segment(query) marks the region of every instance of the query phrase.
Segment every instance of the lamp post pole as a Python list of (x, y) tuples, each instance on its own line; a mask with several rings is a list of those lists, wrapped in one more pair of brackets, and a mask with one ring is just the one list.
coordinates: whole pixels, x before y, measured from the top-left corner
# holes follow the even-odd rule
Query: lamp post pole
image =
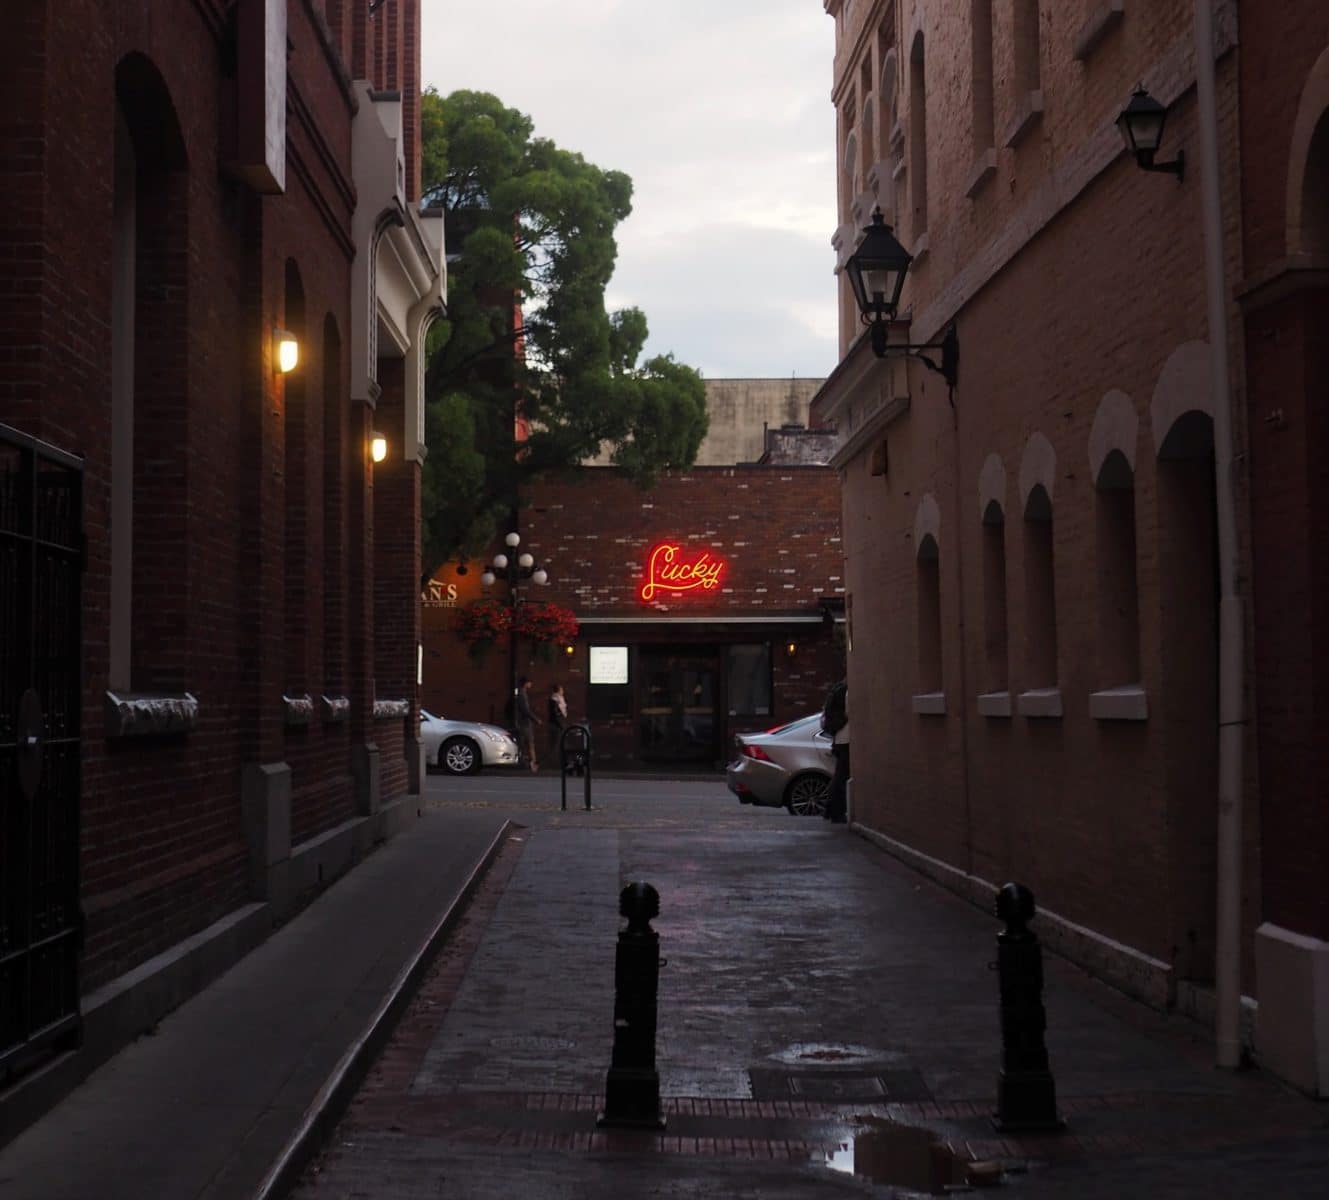
[(509, 646), (510, 678), (510, 696), (515, 696), (518, 676), (516, 615), (521, 599), (520, 584), (528, 579), (537, 586), (545, 586), (548, 581), (547, 571), (537, 563), (529, 551), (518, 552), (521, 542), (520, 534), (514, 530), (505, 535), (506, 552), (498, 552), (480, 579), (485, 588), (493, 587), (501, 575), (508, 587), (508, 603), (510, 611)]

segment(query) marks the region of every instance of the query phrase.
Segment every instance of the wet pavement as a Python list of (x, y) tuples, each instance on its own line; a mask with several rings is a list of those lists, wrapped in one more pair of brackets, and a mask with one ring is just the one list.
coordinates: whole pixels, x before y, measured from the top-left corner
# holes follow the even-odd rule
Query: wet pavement
[[(932, 885), (842, 827), (739, 806), (719, 783), (597, 780), (595, 811), (558, 810), (557, 780), (482, 776), (473, 780), (431, 779), (431, 801), (440, 813), (486, 809), (521, 822), (446, 944), (403, 1021), (323, 1153), (295, 1190), (298, 1197), (786, 1197), (937, 1192), (990, 1182), (1037, 1196), (1274, 1196), (1329, 1189), (1329, 1112), (1258, 1072), (1227, 1074), (1212, 1069), (1207, 1031), (1143, 1008), (1049, 955), (1046, 962), (1047, 1042), (1066, 1131), (1060, 1135), (1001, 1137), (990, 1125), (999, 1060), (994, 919)], [(661, 894), (658, 1064), (665, 1132), (596, 1129), (611, 1049), (617, 891), (636, 878), (652, 882)]]

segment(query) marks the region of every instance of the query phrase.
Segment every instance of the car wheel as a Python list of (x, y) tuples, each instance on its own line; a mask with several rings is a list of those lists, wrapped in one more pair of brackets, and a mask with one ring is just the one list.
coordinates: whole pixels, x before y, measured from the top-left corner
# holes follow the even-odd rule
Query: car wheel
[(454, 737), (444, 742), (439, 751), (439, 765), (449, 773), (457, 775), (475, 774), (480, 768), (481, 758), (478, 746), (468, 738)]
[(794, 778), (787, 787), (785, 795), (785, 805), (792, 814), (802, 816), (819, 816), (824, 813), (829, 795), (830, 779), (826, 776), (813, 773), (805, 773)]

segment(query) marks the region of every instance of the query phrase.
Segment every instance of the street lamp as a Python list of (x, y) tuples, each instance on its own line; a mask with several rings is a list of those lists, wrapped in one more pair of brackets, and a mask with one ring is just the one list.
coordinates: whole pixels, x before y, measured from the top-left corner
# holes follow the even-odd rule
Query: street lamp
[[(913, 257), (894, 236), (892, 227), (886, 223), (878, 206), (857, 247), (844, 266), (864, 325), (869, 327), (872, 350), (879, 359), (893, 353), (916, 357), (930, 369), (942, 375), (953, 389), (958, 379), (959, 347), (954, 325), (949, 325), (940, 340), (922, 344), (888, 342), (889, 323), (896, 319), (903, 287)], [(941, 352), (939, 362), (923, 352), (936, 349)]]
[(1131, 152), (1142, 170), (1175, 174), (1180, 182), (1184, 177), (1184, 151), (1178, 151), (1176, 159), (1161, 163), (1155, 162), (1155, 156), (1161, 144), (1168, 111), (1162, 104), (1152, 98), (1141, 83), (1132, 95), (1127, 107), (1119, 114), (1116, 123), (1127, 149)]
[[(500, 552), (494, 555), (490, 565), (481, 575), (481, 583), (486, 588), (493, 587), (501, 577), (508, 585), (509, 606), (513, 617), (509, 630), (509, 648), (511, 684), (514, 693), (516, 689), (517, 674), (516, 633), (516, 611), (521, 600), (520, 585), (527, 580), (537, 586), (545, 586), (548, 582), (548, 573), (527, 550), (512, 558), (506, 553)], [(515, 530), (505, 535), (504, 542), (509, 551), (516, 552), (521, 543), (521, 537)]]

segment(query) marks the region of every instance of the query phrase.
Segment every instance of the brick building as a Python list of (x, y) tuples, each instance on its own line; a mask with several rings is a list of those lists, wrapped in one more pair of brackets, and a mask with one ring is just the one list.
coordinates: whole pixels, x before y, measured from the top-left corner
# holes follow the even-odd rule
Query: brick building
[[(764, 429), (770, 418), (804, 413), (788, 380), (708, 381), (708, 397), (733, 410), (697, 455), (708, 464), (666, 473), (652, 490), (642, 492), (611, 467), (588, 466), (561, 479), (540, 481), (524, 495), (520, 521), (521, 548), (548, 570), (546, 587), (521, 586), (519, 596), (569, 608), (580, 622), (578, 638), (545, 651), (528, 641), (499, 639), (479, 661), (469, 655), (457, 629), (462, 611), (483, 596), (480, 562), (442, 568), (425, 589), (422, 704), (449, 717), (503, 722), (511, 677), (528, 674), (541, 698), (555, 679), (564, 683), (571, 717), (591, 723), (596, 761), (605, 766), (658, 769), (682, 763), (713, 770), (726, 762), (734, 733), (763, 729), (820, 708), (829, 685), (843, 674), (842, 590), (837, 477), (826, 465), (827, 435), (783, 420), (781, 429)], [(666, 566), (701, 563), (720, 569), (713, 585), (673, 592), (659, 585)], [(716, 460), (737, 448), (755, 461), (721, 466)], [(502, 581), (497, 596), (509, 598)]]
[(1254, 682), (1259, 749), (1260, 921), (1256, 936), (1260, 1055), (1303, 1088), (1329, 1095), (1329, 787), (1329, 769), (1323, 748), (1329, 741), (1323, 682), (1329, 675), (1326, 589), (1329, 585), (1329, 513), (1324, 502), (1329, 443), (1323, 403), (1329, 394), (1329, 8), (1321, 4), (1264, 5), (1245, 1), (1240, 5), (1241, 275), (1234, 288), (1243, 312), (1253, 554)]
[[(422, 342), (444, 291), (442, 220), (419, 210), (419, 0), (351, 4), (346, 0), (40, 0), (6, 9), (0, 138), (0, 654), (0, 1079), (80, 1042), (35, 1083), (45, 1096), (72, 1082), (255, 944), (280, 920), (414, 814), (419, 777), (416, 713)], [(299, 346), (294, 370), (278, 362), (284, 332)], [(370, 451), (375, 434), (387, 443), (382, 462)]]
[[(1044, 940), (1136, 995), (1215, 1019), (1237, 1050), (1237, 1020), (1259, 994), (1253, 949), (1262, 912), (1260, 791), (1268, 771), (1249, 724), (1251, 608), (1218, 600), (1226, 578), (1248, 579), (1251, 563), (1240, 315), (1233, 295), (1243, 270), (1237, 3), (1214, 2), (1212, 105), (1197, 60), (1196, 3), (992, 3), (988, 0), (824, 0), (837, 29), (832, 95), (838, 113), (839, 227), (833, 241), (842, 268), (877, 205), (914, 257), (891, 341), (929, 344), (954, 322), (961, 350), (957, 388), (902, 351), (876, 357), (842, 278), (840, 363), (812, 406), (844, 439), (833, 461), (842, 473), (854, 734), (853, 816), (866, 835), (985, 906), (999, 883), (1017, 878), (1038, 895)], [(1169, 111), (1159, 163), (1184, 149), (1185, 175), (1141, 172), (1113, 125), (1139, 82)], [(1217, 322), (1209, 318), (1210, 278), (1218, 282)], [(1219, 689), (1237, 682), (1219, 721)], [(1215, 166), (1203, 150), (1214, 129)]]

